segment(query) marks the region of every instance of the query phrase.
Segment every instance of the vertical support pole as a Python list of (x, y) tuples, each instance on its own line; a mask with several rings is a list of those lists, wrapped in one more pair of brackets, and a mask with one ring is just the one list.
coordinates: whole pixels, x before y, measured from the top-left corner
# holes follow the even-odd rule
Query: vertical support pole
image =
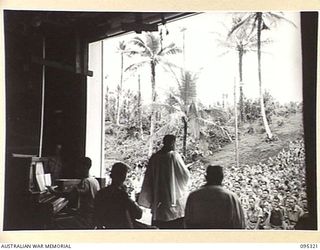
[[(41, 112), (41, 116), (40, 133), (39, 152), (39, 157), (42, 157), (43, 139), (44, 121), (44, 115), (45, 97), (45, 73), (46, 67), (43, 63), (42, 68), (42, 87)], [(45, 41), (45, 37), (43, 37), (42, 44), (42, 58), (44, 61), (46, 56), (45, 53), (46, 46)]]
[(237, 169), (239, 166), (239, 156), (238, 139), (238, 119), (237, 104), (236, 87), (236, 79), (234, 76), (234, 106), (235, 124), (235, 153), (236, 163)]
[(104, 140), (105, 136), (104, 131), (104, 113), (105, 109), (104, 100), (104, 48), (103, 39), (101, 42), (101, 129), (100, 154), (100, 177), (103, 177), (104, 155)]

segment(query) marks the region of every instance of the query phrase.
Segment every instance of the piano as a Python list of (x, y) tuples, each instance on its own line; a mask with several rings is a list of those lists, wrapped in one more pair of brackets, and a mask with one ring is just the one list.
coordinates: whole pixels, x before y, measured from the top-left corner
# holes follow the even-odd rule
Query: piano
[[(63, 192), (59, 190), (59, 186), (53, 184), (52, 176), (47, 167), (48, 159), (43, 157), (41, 158), (36, 157), (32, 157), (30, 166), (29, 177), (30, 207), (33, 207), (33, 213), (36, 219), (34, 224), (41, 229), (55, 229), (55, 221), (57, 218), (61, 218), (61, 216), (69, 216), (70, 212), (68, 209), (69, 200), (67, 192)], [(69, 191), (71, 192), (76, 183)]]
[[(73, 217), (78, 215), (78, 201), (79, 197), (77, 192), (73, 192), (76, 186), (80, 183), (81, 179), (55, 179), (51, 173), (50, 159), (47, 157), (39, 157), (23, 155), (6, 155), (5, 194), (4, 219), (4, 230), (45, 230), (68, 229), (68, 223), (73, 220)], [(101, 187), (105, 186), (105, 178), (97, 178)]]
[(56, 220), (66, 217), (73, 216), (74, 210), (72, 207), (76, 202), (72, 201), (70, 194), (75, 186), (80, 182), (80, 179), (68, 179), (54, 180), (47, 168), (48, 159), (44, 157), (10, 156), (8, 160), (8, 164), (6, 170), (5, 189), (4, 230), (43, 230), (48, 229), (53, 230), (58, 229), (56, 226)]

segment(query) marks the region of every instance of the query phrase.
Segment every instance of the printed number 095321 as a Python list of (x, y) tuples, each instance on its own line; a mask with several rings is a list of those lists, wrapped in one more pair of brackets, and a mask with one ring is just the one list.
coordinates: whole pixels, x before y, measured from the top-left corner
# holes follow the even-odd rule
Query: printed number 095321
[(312, 243), (314, 244), (300, 244), (300, 248), (303, 249), (313, 249), (318, 248), (318, 244)]

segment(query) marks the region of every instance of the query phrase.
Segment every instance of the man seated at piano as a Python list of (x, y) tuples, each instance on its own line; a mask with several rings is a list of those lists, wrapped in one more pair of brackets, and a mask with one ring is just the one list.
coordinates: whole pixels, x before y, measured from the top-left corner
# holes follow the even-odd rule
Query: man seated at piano
[(89, 171), (92, 163), (90, 158), (84, 157), (80, 159), (78, 171), (78, 176), (82, 179), (78, 185), (75, 190), (77, 192), (78, 200), (78, 204), (77, 209), (78, 215), (76, 218), (78, 221), (79, 227), (87, 229), (91, 229), (94, 227), (93, 222), (94, 202), (95, 194), (99, 191), (100, 187), (99, 183), (96, 178), (89, 175)]
[(135, 220), (142, 218), (142, 210), (129, 196), (126, 189), (126, 186), (124, 185), (129, 167), (125, 164), (121, 162), (116, 162), (112, 167), (110, 176), (112, 179), (112, 183), (108, 186), (101, 189), (97, 194), (95, 198), (95, 209), (94, 218), (95, 224), (98, 229), (140, 229), (155, 228), (139, 222)]

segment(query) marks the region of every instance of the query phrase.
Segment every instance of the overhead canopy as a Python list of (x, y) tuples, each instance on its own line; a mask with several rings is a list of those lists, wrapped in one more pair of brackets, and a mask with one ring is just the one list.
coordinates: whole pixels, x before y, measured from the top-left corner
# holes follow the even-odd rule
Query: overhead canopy
[(5, 11), (8, 12), (13, 12), (6, 16), (7, 20), (7, 23), (12, 25), (6, 28), (10, 31), (19, 32), (25, 34), (25, 35), (37, 33), (45, 34), (48, 36), (64, 36), (69, 34), (76, 33), (90, 42), (99, 40), (120, 34), (132, 31), (139, 33), (142, 31), (157, 31), (159, 25), (164, 24), (174, 19), (193, 14), (189, 12), (136, 12), (85, 12), (63, 11)]

